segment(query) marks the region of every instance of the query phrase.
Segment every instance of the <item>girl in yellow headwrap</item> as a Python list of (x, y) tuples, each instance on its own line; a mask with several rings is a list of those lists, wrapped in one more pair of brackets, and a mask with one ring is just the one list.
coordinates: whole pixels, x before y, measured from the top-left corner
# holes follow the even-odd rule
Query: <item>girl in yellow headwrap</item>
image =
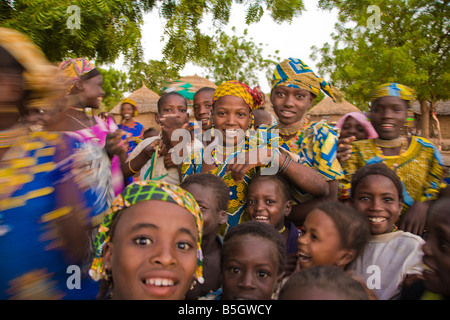
[(256, 174), (282, 174), (289, 178), (294, 184), (301, 187), (318, 196), (326, 195), (328, 191), (325, 181), (313, 170), (294, 161), (285, 153), (280, 151), (279, 147), (280, 143), (279, 136), (274, 132), (259, 130), (255, 132), (250, 130), (252, 119), (252, 111), (260, 106), (263, 96), (258, 87), (253, 89), (241, 82), (234, 80), (222, 83), (216, 90), (213, 97), (213, 109), (211, 120), (214, 127), (215, 140), (205, 148), (196, 152), (184, 160), (181, 169), (182, 179), (188, 175), (200, 172), (209, 172), (222, 178), (230, 190), (230, 199), (228, 209), (229, 217), (226, 229), (248, 219), (246, 211), (246, 197), (249, 183)]
[[(321, 178), (328, 182), (330, 192), (326, 198), (337, 199), (338, 191), (338, 179), (343, 178), (343, 172), (337, 157), (337, 133), (324, 120), (316, 123), (309, 123), (305, 116), (308, 109), (313, 106), (313, 102), (321, 90), (336, 102), (342, 100), (343, 94), (330, 83), (319, 77), (300, 59), (288, 58), (277, 65), (273, 73), (271, 94), (270, 99), (277, 117), (278, 124), (274, 127), (278, 129), (283, 140), (281, 147), (299, 156), (299, 162), (313, 169), (320, 174)], [(322, 197), (315, 197), (302, 188), (293, 189), (295, 204), (289, 217), (295, 224), (302, 224), (307, 213), (321, 201), (326, 200)]]
[[(353, 142), (351, 157), (342, 164), (346, 175), (342, 181), (349, 186), (353, 173), (359, 168), (367, 164), (383, 162), (399, 176), (404, 186), (404, 200), (402, 213), (396, 225), (401, 229), (415, 234), (422, 235), (426, 224), (427, 211), (430, 201), (436, 199), (439, 190), (445, 185), (441, 182), (443, 178), (443, 167), (442, 156), (436, 147), (431, 142), (424, 138), (416, 136), (408, 137), (406, 126), (408, 122), (408, 112), (410, 108), (410, 102), (415, 99), (415, 91), (408, 87), (397, 83), (385, 83), (375, 88), (372, 93), (371, 98), (369, 118), (378, 135), (378, 138), (358, 141)], [(348, 194), (341, 194), (340, 198), (348, 198)]]

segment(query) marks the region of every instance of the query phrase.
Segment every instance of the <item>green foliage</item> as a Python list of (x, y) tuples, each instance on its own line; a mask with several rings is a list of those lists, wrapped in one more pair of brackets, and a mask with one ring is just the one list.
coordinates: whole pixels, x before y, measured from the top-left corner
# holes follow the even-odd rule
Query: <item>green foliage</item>
[(336, 26), (336, 31), (333, 35), (334, 45), (326, 44), (320, 49), (314, 48), (312, 57), (316, 60), (320, 55), (319, 69), (321, 74), (328, 72), (336, 85), (346, 92), (346, 99), (366, 109), (369, 93), (376, 85), (387, 82), (397, 82), (410, 86), (417, 91), (419, 100), (425, 100), (434, 101), (449, 98), (449, 82), (450, 74), (449, 55), (450, 43), (449, 26), (450, 8), (447, 1), (409, 0), (381, 0), (376, 2), (381, 14), (378, 29), (368, 22), (373, 20), (375, 12), (367, 9), (375, 3), (369, 0), (357, 1), (320, 0), (319, 5), (324, 9), (338, 8), (339, 12), (339, 22)]
[(140, 27), (143, 21), (143, 13), (149, 10), (155, 5), (156, 1), (142, 0), (99, 0), (95, 1), (79, 0), (66, 1), (54, 0), (17, 0), (8, 5), (2, 5), (1, 10), (0, 25), (21, 31), (29, 36), (44, 52), (50, 61), (58, 62), (71, 57), (87, 57), (101, 63), (115, 61), (121, 53), (130, 58), (141, 55), (142, 50), (140, 43), (141, 35)]
[[(244, 36), (228, 35), (223, 32), (217, 32), (215, 45), (211, 48), (208, 56), (202, 59), (198, 59), (197, 64), (205, 68), (212, 77), (212, 81), (219, 85), (222, 82), (233, 79), (241, 81), (250, 85), (256, 85), (258, 80), (257, 72), (265, 70), (272, 70), (279, 58), (275, 56), (278, 51), (266, 58), (263, 57), (263, 44), (256, 45), (252, 40), (246, 40), (247, 30), (244, 30)], [(235, 32), (235, 28), (231, 29)]]
[(168, 66), (168, 64), (163, 61), (151, 60), (147, 63), (143, 62), (136, 63), (132, 65), (128, 74), (128, 87), (131, 92), (139, 88), (144, 84), (150, 89), (156, 93), (160, 95), (162, 94), (162, 89), (167, 82), (180, 78), (180, 76), (177, 69)]
[(98, 70), (102, 73), (103, 83), (102, 87), (105, 93), (102, 102), (106, 107), (106, 111), (112, 110), (111, 109), (124, 98), (123, 93), (128, 91), (127, 76), (124, 72), (110, 68), (108, 70), (98, 67)]
[[(169, 64), (180, 70), (189, 62), (208, 56), (213, 45), (213, 37), (200, 30), (200, 25), (205, 19), (212, 19), (215, 27), (219, 28), (229, 22), (231, 8), (233, 3), (243, 3), (242, 0), (97, 0), (17, 0), (0, 2), (0, 26), (13, 28), (27, 34), (44, 52), (50, 61), (57, 62), (73, 57), (87, 57), (99, 64), (112, 63), (122, 54), (131, 65), (142, 61), (141, 30), (144, 14), (158, 9), (165, 25), (166, 44), (163, 53)], [(303, 0), (245, 0), (246, 14), (245, 20), (247, 24), (259, 22), (264, 12), (268, 12), (276, 22), (290, 21), (303, 11)]]

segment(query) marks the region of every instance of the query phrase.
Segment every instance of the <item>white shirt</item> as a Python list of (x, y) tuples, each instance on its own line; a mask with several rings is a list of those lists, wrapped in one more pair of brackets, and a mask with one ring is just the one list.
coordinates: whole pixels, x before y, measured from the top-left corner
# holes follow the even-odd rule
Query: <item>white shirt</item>
[(422, 257), (423, 256), (422, 247), (424, 240), (420, 237), (411, 233), (402, 231), (397, 231), (378, 235), (373, 235), (363, 252), (349, 265), (348, 270), (352, 270), (355, 276), (359, 276), (366, 284), (371, 291), (381, 300), (395, 299), (400, 292), (402, 283), (407, 275), (417, 274), (421, 274), (423, 270)]
[[(174, 167), (167, 169), (164, 164), (164, 157), (159, 155), (156, 161), (155, 174), (153, 178), (164, 177), (160, 180), (172, 184), (179, 185), (180, 183), (178, 168)], [(134, 149), (128, 157), (127, 161), (134, 159), (143, 149), (156, 140), (162, 138), (159, 136), (155, 136), (146, 139), (139, 143)], [(194, 138), (194, 142), (186, 145), (187, 155), (182, 156), (187, 156), (196, 151), (202, 149), (203, 145), (199, 140), (195, 139)], [(143, 181), (147, 171), (151, 165), (151, 158), (141, 169), (139, 175), (139, 179)]]

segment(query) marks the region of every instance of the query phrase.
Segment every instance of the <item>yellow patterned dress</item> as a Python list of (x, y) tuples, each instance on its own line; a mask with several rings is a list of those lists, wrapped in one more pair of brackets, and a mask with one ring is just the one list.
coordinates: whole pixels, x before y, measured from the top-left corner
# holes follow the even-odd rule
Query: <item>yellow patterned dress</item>
[[(254, 176), (261, 172), (261, 167), (255, 167), (246, 172), (243, 182), (238, 183), (234, 180), (230, 172), (226, 172), (226, 167), (239, 154), (262, 148), (277, 148), (281, 140), (278, 135), (273, 135), (268, 131), (257, 130), (257, 133), (250, 135), (237, 151), (229, 156), (223, 163), (216, 163), (216, 167), (208, 172), (220, 177), (226, 184), (230, 191), (230, 198), (228, 206), (228, 221), (225, 226), (221, 230), (221, 234), (225, 233), (228, 228), (250, 219), (249, 218), (246, 209), (246, 199), (249, 184)], [(182, 181), (189, 175), (202, 172), (202, 164), (204, 159), (213, 159), (215, 150), (212, 144), (204, 148), (195, 152), (184, 160), (181, 169)], [(269, 168), (270, 164), (264, 167)]]
[(340, 198), (345, 199), (350, 197), (351, 176), (360, 168), (368, 164), (383, 162), (390, 168), (395, 171), (402, 181), (403, 187), (404, 200), (402, 214), (415, 202), (418, 201), (435, 200), (440, 189), (445, 186), (443, 179), (444, 174), (442, 156), (438, 150), (431, 142), (426, 139), (421, 137), (413, 136), (410, 144), (406, 151), (396, 156), (384, 156), (375, 143), (374, 139), (355, 141), (353, 144), (351, 158), (345, 162), (343, 166), (346, 175), (342, 181), (342, 187), (340, 191)]

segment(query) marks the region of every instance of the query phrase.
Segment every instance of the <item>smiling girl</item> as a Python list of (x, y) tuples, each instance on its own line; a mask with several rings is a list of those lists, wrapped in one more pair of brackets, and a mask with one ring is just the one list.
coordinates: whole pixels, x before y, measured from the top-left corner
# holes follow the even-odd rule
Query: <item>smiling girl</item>
[[(381, 300), (395, 299), (400, 294), (402, 286), (408, 286), (419, 277), (423, 269), (421, 260), (423, 254), (421, 248), (424, 243), (423, 239), (416, 235), (396, 229), (395, 225), (400, 215), (403, 199), (401, 182), (397, 175), (383, 163), (378, 163), (363, 167), (354, 174), (352, 181), (352, 199), (353, 207), (363, 214), (369, 221), (372, 236), (364, 251), (349, 267), (354, 273), (365, 281), (377, 278), (378, 285), (371, 288), (374, 294)], [(368, 271), (371, 266), (376, 266), (379, 271), (374, 276), (372, 271)]]
[(202, 253), (200, 244), (202, 236), (203, 221), (199, 206), (192, 195), (177, 186), (159, 181), (139, 181), (130, 185), (117, 197), (100, 226), (96, 241), (97, 255), (93, 262), (90, 273), (94, 280), (102, 279), (99, 298), (103, 299), (109, 294), (111, 299), (154, 300), (182, 300), (193, 281), (203, 282), (202, 273)]
[(329, 194), (321, 196), (311, 194), (300, 186), (293, 188), (294, 196), (294, 203), (289, 219), (297, 225), (302, 225), (306, 215), (320, 202), (324, 200), (336, 200), (338, 195), (338, 179), (343, 178), (343, 172), (340, 164), (336, 157), (337, 145), (337, 133), (324, 121), (310, 123), (305, 116), (307, 111), (313, 106), (314, 100), (322, 90), (336, 102), (343, 98), (343, 94), (331, 84), (315, 74), (309, 66), (299, 59), (289, 58), (277, 65), (273, 73), (271, 94), (270, 99), (277, 117), (277, 125), (271, 128), (278, 130), (282, 139), (281, 147), (299, 156), (299, 163), (311, 168), (318, 173), (322, 180), (327, 182), (329, 189)]
[[(408, 137), (405, 130), (410, 122), (408, 119), (409, 103), (415, 99), (415, 93), (412, 89), (398, 83), (387, 83), (379, 86), (372, 92), (370, 108), (370, 120), (379, 138), (352, 142), (352, 152), (351, 157), (342, 164), (346, 175), (342, 181), (347, 191), (352, 176), (356, 170), (368, 164), (383, 162), (398, 175), (404, 185), (403, 192), (403, 207), (401, 215), (401, 221), (397, 224), (402, 230), (421, 235), (425, 229), (427, 213), (430, 201), (436, 199), (438, 192), (444, 186), (441, 182), (444, 175), (442, 157), (439, 151), (431, 142), (424, 138), (416, 136)], [(349, 198), (349, 195), (342, 195), (341, 199)]]
[(235, 80), (222, 83), (216, 90), (213, 97), (213, 109), (211, 118), (214, 128), (215, 140), (206, 147), (184, 160), (181, 169), (182, 180), (189, 175), (200, 172), (209, 172), (222, 178), (229, 188), (230, 192), (230, 199), (228, 209), (229, 218), (227, 224), (227, 228), (249, 219), (246, 210), (246, 197), (249, 183), (256, 174), (269, 167), (273, 170), (271, 174), (278, 172), (290, 180), (293, 184), (302, 188), (312, 194), (318, 196), (328, 195), (328, 186), (323, 178), (314, 170), (295, 161), (286, 153), (281, 151), (279, 140), (279, 136), (267, 131), (250, 132), (252, 120), (252, 111), (260, 106), (263, 97), (258, 88), (252, 89), (247, 85)]

